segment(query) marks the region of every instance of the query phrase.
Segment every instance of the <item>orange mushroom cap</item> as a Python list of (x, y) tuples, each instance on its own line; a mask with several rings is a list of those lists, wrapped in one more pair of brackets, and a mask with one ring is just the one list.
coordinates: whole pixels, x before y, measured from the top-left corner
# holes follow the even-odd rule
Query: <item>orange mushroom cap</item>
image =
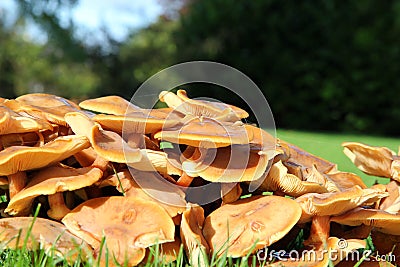
[(206, 218), (203, 229), (203, 234), (211, 248), (214, 252), (220, 255), (226, 252), (228, 257), (242, 257), (253, 251), (257, 250), (270, 245), (285, 236), (297, 222), (301, 215), (301, 208), (296, 202), (288, 198), (276, 196), (256, 196), (237, 201), (233, 203), (224, 205), (214, 211)]

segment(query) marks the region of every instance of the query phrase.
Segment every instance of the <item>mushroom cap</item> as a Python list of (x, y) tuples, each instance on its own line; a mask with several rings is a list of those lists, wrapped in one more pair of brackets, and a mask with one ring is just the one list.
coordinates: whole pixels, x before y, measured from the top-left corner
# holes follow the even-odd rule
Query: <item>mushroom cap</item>
[(80, 109), (77, 105), (72, 102), (68, 100), (54, 95), (38, 94), (44, 96), (36, 96), (34, 100), (30, 101), (22, 98), (16, 98), (20, 100), (7, 100), (4, 104), (16, 112), (22, 112), (30, 115), (34, 117), (44, 119), (52, 123), (59, 124), (57, 125), (67, 126), (64, 117), (65, 113), (80, 111)]
[[(177, 258), (180, 252), (181, 246), (181, 240), (177, 237), (176, 236), (175, 241), (171, 242), (164, 243), (159, 245), (158, 258), (158, 259), (151, 258), (151, 257), (155, 257), (150, 253), (150, 249), (146, 249), (146, 255), (142, 262), (146, 263), (149, 262), (155, 262), (153, 261), (157, 260), (161, 261), (164, 264), (169, 264), (177, 260)], [(155, 250), (155, 248), (152, 249)]]
[(327, 188), (322, 185), (318, 183), (305, 181), (300, 180), (297, 176), (287, 173), (287, 169), (280, 160), (271, 166), (271, 168), (266, 177), (260, 186), (260, 189), (267, 191), (279, 191), (284, 193), (290, 196), (297, 197), (311, 192), (318, 193), (324, 193), (328, 192)]
[(159, 98), (161, 102), (165, 102), (169, 107), (173, 108), (177, 111), (187, 115), (199, 116), (203, 116), (217, 119), (221, 121), (228, 121), (235, 122), (250, 115), (244, 110), (234, 106), (219, 102), (214, 102), (203, 100), (192, 99), (188, 98), (185, 90), (178, 90), (176, 95), (172, 92), (164, 91), (160, 93)]
[(389, 182), (386, 186), (386, 189), (389, 195), (385, 198), (382, 199), (379, 206), (379, 209), (394, 214), (398, 213), (400, 209), (400, 186), (399, 182), (391, 180), (393, 181)]
[(116, 196), (91, 199), (79, 205), (64, 217), (62, 221), (71, 232), (80, 237), (91, 245), (98, 251), (101, 241), (104, 235), (109, 250), (116, 258), (118, 262), (123, 262), (126, 255), (135, 257), (128, 259), (130, 265), (137, 264), (143, 259), (145, 251), (140, 248), (145, 248), (155, 244), (160, 244), (174, 241), (174, 236), (175, 226), (172, 220), (165, 210), (158, 205), (151, 201), (147, 201), (140, 198)]
[(26, 187), (16, 194), (10, 201), (5, 211), (11, 215), (25, 214), (29, 211), (32, 201), (37, 197), (41, 195), (52, 195), (58, 192), (71, 191), (79, 189), (93, 184), (103, 177), (103, 173), (100, 169), (91, 167), (76, 169), (68, 167), (56, 166), (51, 166), (36, 173), (29, 182)]
[(75, 134), (83, 135), (87, 137), (96, 153), (103, 158), (113, 162), (121, 163), (136, 162), (140, 160), (142, 156), (140, 149), (131, 147), (123, 140), (121, 136), (114, 132), (103, 130), (100, 126), (96, 124), (86, 115), (80, 112), (72, 112), (65, 115), (65, 119), (72, 129)]
[(380, 190), (369, 188), (365, 189), (355, 186), (355, 187), (341, 192), (327, 193), (317, 194), (319, 193), (311, 193), (305, 194), (297, 198), (296, 200), (300, 205), (302, 209), (302, 215), (300, 219), (300, 223), (310, 221), (314, 215), (325, 216), (342, 214), (367, 202), (375, 201), (388, 195), (387, 193)]
[(6, 107), (0, 106), (0, 135), (10, 134), (17, 133), (22, 133), (35, 132), (41, 130), (45, 130), (52, 129), (51, 124), (46, 121), (25, 116), (20, 115), (10, 109)]
[(345, 142), (341, 144), (344, 148), (344, 152), (349, 159), (354, 163), (356, 167), (365, 173), (371, 175), (391, 178), (391, 165), (393, 160), (394, 152), (387, 148), (383, 147), (374, 147), (359, 143), (355, 142)]
[(301, 209), (295, 201), (287, 198), (276, 196), (256, 196), (240, 200), (233, 203), (224, 205), (214, 211), (206, 218), (203, 229), (203, 234), (211, 248), (215, 252), (219, 255), (223, 254), (227, 250), (227, 257), (241, 257), (246, 255), (251, 252), (270, 245), (285, 236), (297, 222), (301, 215)]
[(383, 233), (395, 235), (400, 235), (400, 214), (392, 214), (385, 211), (380, 210), (376, 209), (367, 209), (359, 207), (344, 214), (337, 216), (332, 217), (331, 221), (341, 224), (353, 226), (357, 226), (362, 224), (372, 226), (377, 230)]
[(199, 118), (195, 117), (183, 125), (179, 125), (169, 128), (165, 128), (154, 135), (154, 138), (167, 141), (178, 144), (184, 144), (197, 147), (204, 147), (208, 148), (223, 147), (235, 144), (249, 144), (249, 140), (253, 139), (252, 132), (246, 130), (243, 123), (239, 122), (235, 123), (219, 122), (213, 119), (204, 117)]
[(253, 137), (250, 141), (249, 143), (252, 150), (254, 150), (263, 151), (267, 153), (270, 152), (271, 156), (272, 157), (276, 155), (276, 138), (264, 130), (260, 128), (253, 126), (254, 125), (245, 124), (245, 127), (247, 132), (251, 132), (252, 133), (248, 135)]
[[(196, 204), (189, 204), (187, 209), (182, 215), (181, 223), (180, 228), (180, 233), (186, 254), (190, 261), (192, 265), (197, 266), (204, 266), (204, 256), (209, 254), (210, 249), (208, 243), (203, 235), (202, 230), (205, 218), (204, 217), (204, 211), (202, 207)], [(198, 263), (195, 261), (199, 261)]]
[[(116, 186), (119, 192), (125, 192), (125, 196), (130, 197), (136, 197), (155, 202), (164, 208), (170, 216), (172, 218), (186, 210), (185, 194), (182, 190), (168, 182), (163, 180), (160, 180), (159, 175), (153, 172), (130, 171), (125, 169), (101, 181), (98, 186), (100, 187), (109, 186)], [(131, 173), (135, 174), (133, 177)]]
[(315, 166), (317, 170), (323, 173), (327, 173), (332, 171), (336, 169), (337, 165), (324, 159), (314, 155), (294, 145), (289, 143), (282, 140), (278, 140), (278, 145), (283, 147), (289, 151), (285, 151), (289, 156), (288, 161), (304, 167), (311, 168)]
[(128, 113), (141, 111), (142, 109), (139, 107), (134, 105), (120, 96), (110, 95), (111, 96), (100, 97), (98, 98), (85, 100), (79, 103), (79, 106), (84, 109), (96, 112), (117, 115), (124, 115)]
[(129, 116), (119, 115), (109, 115), (99, 114), (93, 117), (93, 120), (99, 123), (104, 129), (114, 131), (118, 133), (122, 133), (124, 131), (128, 131), (132, 133), (142, 133), (144, 134), (155, 133), (162, 130), (164, 128), (172, 127), (180, 122), (176, 120), (169, 120), (165, 118), (159, 118), (146, 114), (142, 112), (135, 112), (128, 115)]
[(351, 188), (355, 186), (358, 186), (364, 189), (367, 188), (361, 177), (353, 173), (348, 172), (334, 171), (336, 172), (331, 172), (324, 174), (326, 176), (335, 184), (340, 191), (343, 191)]
[(2, 244), (2, 248), (6, 247), (12, 249), (24, 247), (24, 239), (30, 231), (30, 235), (27, 241), (27, 249), (33, 249), (43, 248), (48, 251), (55, 247), (55, 251), (60, 256), (71, 255), (71, 251), (76, 256), (81, 249), (83, 253), (91, 251), (90, 247), (86, 243), (76, 236), (71, 233), (63, 224), (50, 220), (42, 218), (24, 217), (13, 217), (9, 218), (4, 218), (0, 219), (0, 243)]
[(68, 106), (72, 108), (73, 109), (78, 110), (80, 109), (78, 105), (74, 103), (74, 102), (62, 97), (54, 95), (42, 93), (30, 93), (32, 94), (27, 94), (17, 97), (16, 100), (27, 104), (40, 107), (53, 108), (58, 108), (61, 106)]
[(182, 170), (189, 175), (193, 177), (199, 176), (208, 181), (225, 183), (249, 181), (253, 181), (259, 179), (265, 172), (271, 159), (265, 154), (261, 152), (257, 153), (251, 151), (248, 146), (234, 145), (236, 146), (223, 147), (216, 149), (207, 149), (201, 154), (199, 149), (188, 159), (182, 163)]
[(35, 147), (17, 146), (9, 147), (1, 151), (0, 152), (0, 175), (7, 176), (18, 172), (23, 171), (41, 168), (61, 161), (90, 146), (88, 139), (86, 137), (77, 135), (72, 135), (70, 136), (65, 136), (59, 137), (41, 147)]

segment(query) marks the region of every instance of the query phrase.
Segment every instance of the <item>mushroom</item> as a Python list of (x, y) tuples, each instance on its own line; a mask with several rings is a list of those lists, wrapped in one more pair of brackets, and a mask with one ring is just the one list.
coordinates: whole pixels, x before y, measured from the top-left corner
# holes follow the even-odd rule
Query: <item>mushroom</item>
[(48, 212), (48, 216), (59, 221), (69, 210), (65, 205), (62, 192), (68, 191), (72, 191), (89, 186), (101, 179), (103, 175), (103, 171), (95, 167), (87, 167), (78, 169), (62, 166), (52, 166), (41, 170), (33, 176), (28, 184), (10, 200), (5, 212), (11, 215), (25, 215), (29, 214), (32, 202), (37, 197), (41, 195), (49, 195), (50, 210)]
[[(175, 261), (176, 261), (181, 249), (181, 242), (180, 240), (177, 236), (174, 241), (166, 243), (160, 244), (158, 248), (150, 248), (146, 249), (146, 255), (142, 262), (145, 263), (161, 262), (164, 264), (170, 264)], [(155, 256), (158, 256), (156, 260)], [(153, 251), (153, 253), (150, 252)]]
[(44, 94), (32, 94), (19, 97), (15, 100), (9, 100), (4, 103), (3, 104), (16, 112), (21, 113), (28, 114), (33, 117), (46, 120), (52, 123), (59, 124), (57, 125), (67, 126), (64, 117), (65, 113), (80, 111), (80, 108), (74, 103), (64, 98), (59, 97), (54, 95)]
[(127, 116), (121, 115), (108, 115), (100, 114), (93, 117), (93, 120), (101, 125), (104, 129), (113, 131), (119, 133), (126, 132), (139, 133), (146, 134), (155, 133), (165, 128), (169, 128), (177, 125), (180, 121), (167, 118), (158, 118), (150, 115), (143, 112), (134, 112), (136, 113), (131, 113)]
[(232, 203), (238, 200), (240, 197), (243, 191), (240, 185), (240, 183), (221, 183), (221, 192), (222, 204), (225, 204)]
[(74, 133), (86, 136), (89, 140), (95, 152), (100, 156), (110, 161), (119, 163), (136, 162), (140, 160), (142, 156), (139, 149), (130, 147), (117, 133), (103, 130), (100, 126), (96, 124), (85, 114), (78, 112), (73, 112), (65, 115), (65, 119), (72, 129)]
[(166, 103), (170, 107), (184, 114), (189, 114), (195, 116), (203, 116), (217, 119), (223, 121), (229, 121), (234, 122), (239, 120), (242, 118), (246, 118), (250, 115), (247, 112), (237, 107), (223, 103), (218, 102), (214, 102), (203, 100), (192, 99), (188, 98), (185, 90), (178, 90), (176, 94), (166, 91), (161, 92), (159, 96), (160, 101)]
[[(172, 218), (185, 211), (186, 207), (185, 194), (179, 188), (160, 178), (158, 174), (153, 172), (144, 172), (125, 169), (113, 175), (112, 175), (98, 183), (98, 187), (111, 186), (116, 186), (118, 190), (128, 197), (135, 197), (154, 202), (163, 207)], [(134, 176), (131, 176), (133, 172)]]
[(74, 209), (61, 220), (71, 232), (80, 237), (88, 243), (99, 253), (102, 238), (104, 237), (108, 249), (112, 255), (110, 259), (114, 257), (119, 263), (123, 263), (126, 259), (129, 266), (136, 265), (142, 261), (145, 255), (145, 248), (155, 244), (160, 244), (174, 241), (174, 224), (172, 220), (163, 208), (151, 201), (147, 201), (140, 198), (116, 196), (111, 197), (104, 197), (91, 199), (83, 203)]
[(387, 177), (389, 178), (392, 177), (391, 168), (393, 160), (398, 158), (393, 151), (387, 148), (383, 147), (374, 147), (359, 143), (353, 142), (346, 142), (341, 145), (344, 147), (344, 152), (349, 159), (362, 171), (367, 174), (376, 176)]
[(100, 113), (112, 114), (117, 115), (124, 115), (128, 113), (136, 112), (140, 112), (142, 109), (139, 107), (134, 105), (120, 96), (110, 95), (112, 96), (107, 96), (98, 98), (85, 100), (79, 103), (79, 106), (84, 109)]
[(199, 118), (195, 117), (185, 122), (183, 126), (179, 124), (176, 126), (168, 128), (164, 127), (162, 131), (155, 133), (154, 138), (167, 141), (178, 144), (185, 144), (190, 146), (210, 148), (226, 147), (235, 144), (249, 144), (249, 140), (253, 139), (253, 131), (247, 131), (243, 123), (239, 121), (235, 123), (222, 122), (206, 117), (201, 117)]
[(204, 236), (213, 252), (220, 256), (225, 253), (229, 257), (241, 257), (271, 244), (277, 241), (287, 234), (290, 230), (297, 222), (301, 215), (301, 209), (295, 201), (287, 198), (276, 196), (254, 196), (249, 198), (239, 200), (233, 203), (224, 205), (214, 211), (206, 218), (203, 229)]
[(208, 181), (215, 182), (227, 183), (249, 181), (253, 181), (259, 179), (265, 172), (271, 159), (270, 159), (266, 153), (261, 152), (252, 152), (247, 145), (241, 146), (238, 145), (234, 146), (226, 147), (215, 149), (206, 149), (202, 155), (199, 149), (188, 159), (182, 163), (182, 170), (190, 176), (195, 177), (199, 176)]
[(314, 215), (322, 216), (337, 215), (342, 214), (363, 204), (374, 202), (388, 195), (387, 193), (382, 191), (370, 188), (366, 189), (362, 189), (356, 185), (354, 188), (343, 191), (344, 192), (326, 193), (319, 194), (317, 193), (307, 193), (297, 198), (296, 200), (300, 205), (302, 209), (302, 214), (299, 222), (302, 223), (310, 221)]
[(260, 189), (266, 191), (278, 191), (291, 196), (296, 197), (309, 193), (313, 192), (320, 193), (324, 193), (328, 192), (327, 188), (322, 185), (318, 183), (305, 181), (301, 181), (298, 177), (292, 174), (287, 173), (287, 169), (280, 160), (274, 164), (272, 166), (266, 177), (260, 186)]
[(394, 235), (400, 235), (400, 227), (398, 227), (400, 223), (400, 214), (392, 214), (382, 210), (374, 209), (367, 209), (359, 207), (338, 216), (331, 217), (331, 221), (346, 225), (357, 226), (363, 224), (369, 226), (373, 226), (377, 230), (383, 233)]
[(48, 253), (54, 253), (58, 256), (67, 258), (68, 260), (75, 261), (78, 256), (84, 256), (90, 254), (92, 250), (87, 243), (71, 233), (65, 226), (60, 223), (42, 218), (26, 217), (17, 217), (13, 218), (4, 218), (0, 219), (0, 241), (3, 250), (5, 248), (15, 249), (24, 247), (25, 245), (24, 239), (26, 238), (26, 248), (30, 250), (35, 250), (40, 248), (44, 249)]
[(395, 181), (391, 181), (386, 185), (386, 189), (389, 195), (387, 197), (382, 199), (379, 205), (379, 209), (394, 214), (398, 213), (400, 209), (400, 187), (399, 182)]
[(0, 151), (0, 175), (10, 175), (18, 172), (19, 171), (23, 171), (41, 168), (61, 161), (90, 146), (90, 145), (86, 137), (77, 135), (73, 135), (71, 136), (65, 136), (59, 137), (41, 147), (13, 146)]
[(59, 137), (53, 141), (50, 142), (41, 147), (13, 146), (0, 151), (0, 175), (8, 176), (10, 187), (9, 185), (10, 197), (11, 198), (23, 188), (27, 181), (27, 176), (23, 171), (41, 168), (63, 160), (67, 158), (81, 150), (89, 147), (89, 142), (84, 136), (66, 136), (64, 137)]
[(42, 130), (52, 129), (51, 124), (45, 121), (25, 116), (22, 116), (17, 113), (6, 107), (0, 106), (0, 135), (15, 133), (19, 133), (36, 132)]
[(186, 254), (192, 266), (206, 266), (204, 261), (207, 257), (209, 253), (210, 249), (208, 244), (206, 240), (203, 235), (202, 231), (205, 218), (204, 217), (204, 211), (202, 207), (195, 204), (188, 204), (187, 210), (182, 214), (182, 218), (180, 228), (180, 233)]
[(336, 164), (330, 162), (326, 160), (309, 153), (298, 147), (282, 140), (278, 140), (278, 145), (285, 149), (288, 157), (287, 161), (303, 167), (311, 168), (314, 166), (319, 171), (323, 173), (328, 173), (333, 171), (337, 168)]

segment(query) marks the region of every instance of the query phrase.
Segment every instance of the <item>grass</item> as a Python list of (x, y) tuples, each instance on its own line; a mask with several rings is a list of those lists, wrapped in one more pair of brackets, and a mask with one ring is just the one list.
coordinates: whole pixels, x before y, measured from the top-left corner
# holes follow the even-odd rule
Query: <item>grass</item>
[[(316, 133), (287, 130), (277, 130), (277, 137), (294, 144), (309, 152), (333, 162), (338, 165), (339, 170), (351, 172), (355, 173), (363, 178), (368, 187), (377, 181), (380, 183), (387, 183), (389, 179), (368, 176), (358, 170), (342, 152), (341, 143), (347, 141), (354, 141), (376, 146), (385, 146), (397, 152), (400, 143), (400, 139), (391, 138), (344, 134), (322, 133)], [(72, 264), (65, 259), (60, 257), (54, 252), (41, 250), (29, 251), (24, 246), (20, 249), (0, 249), (0, 266), (34, 267), (67, 266), (79, 267), (100, 266), (93, 258), (86, 262), (77, 261)], [(220, 258), (212, 257), (209, 262), (206, 258), (207, 266), (212, 267), (238, 266), (239, 267), (255, 266), (257, 262), (256, 258), (250, 255), (241, 259), (232, 259), (223, 255)], [(177, 261), (167, 264), (159, 260), (159, 249), (155, 247), (150, 249), (150, 255), (147, 261), (140, 265), (149, 267), (158, 266), (187, 266), (188, 261), (182, 249), (179, 252)]]
[(355, 142), (359, 142), (374, 146), (385, 146), (397, 153), (400, 145), (400, 139), (374, 136), (345, 134), (305, 132), (289, 130), (277, 130), (277, 137), (294, 144), (311, 153), (337, 164), (340, 171), (352, 172), (358, 175), (363, 179), (367, 186), (371, 186), (376, 182), (385, 184), (389, 182), (389, 179), (371, 176), (365, 174), (356, 168), (350, 160), (344, 155), (341, 143), (349, 141)]

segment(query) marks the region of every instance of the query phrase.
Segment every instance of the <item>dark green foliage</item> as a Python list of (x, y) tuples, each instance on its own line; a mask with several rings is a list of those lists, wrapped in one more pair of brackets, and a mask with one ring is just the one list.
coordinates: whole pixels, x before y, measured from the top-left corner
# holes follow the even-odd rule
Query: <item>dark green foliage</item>
[(179, 35), (178, 49), (185, 60), (206, 59), (225, 63), (241, 70), (257, 83), (269, 101), (278, 127), (297, 128), (319, 130), (353, 131), (369, 133), (399, 135), (400, 131), (399, 116), (400, 80), (397, 78), (400, 70), (400, 18), (400, 4), (395, 1), (279, 1), (275, 0), (251, 1), (219, 0), (202, 0), (193, 2), (188, 11), (181, 19), (182, 25)]
[[(399, 1), (341, 1), (325, 0), (321, 1), (235, 0), (170, 0), (166, 2), (166, 16), (145, 28), (133, 31), (127, 39), (120, 43), (115, 41), (104, 31), (104, 43), (90, 44), (78, 37), (73, 20), (67, 25), (60, 23), (59, 12), (75, 6), (79, 0), (47, 0), (43, 1), (15, 0), (18, 4), (22, 20), (10, 30), (0, 22), (0, 96), (11, 97), (25, 93), (43, 90), (47, 92), (80, 99), (110, 94), (117, 94), (129, 99), (139, 85), (152, 75), (166, 67), (176, 63), (195, 60), (211, 60), (227, 64), (245, 73), (260, 87), (268, 100), (279, 128), (291, 128), (355, 132), (400, 136), (400, 82), (398, 78), (400, 71), (400, 7)], [(189, 89), (189, 96), (205, 96), (241, 106), (248, 110), (243, 101), (222, 89), (207, 85), (189, 85), (182, 88)], [(20, 36), (21, 21), (34, 21), (44, 30), (48, 38), (45, 44), (32, 43)]]

